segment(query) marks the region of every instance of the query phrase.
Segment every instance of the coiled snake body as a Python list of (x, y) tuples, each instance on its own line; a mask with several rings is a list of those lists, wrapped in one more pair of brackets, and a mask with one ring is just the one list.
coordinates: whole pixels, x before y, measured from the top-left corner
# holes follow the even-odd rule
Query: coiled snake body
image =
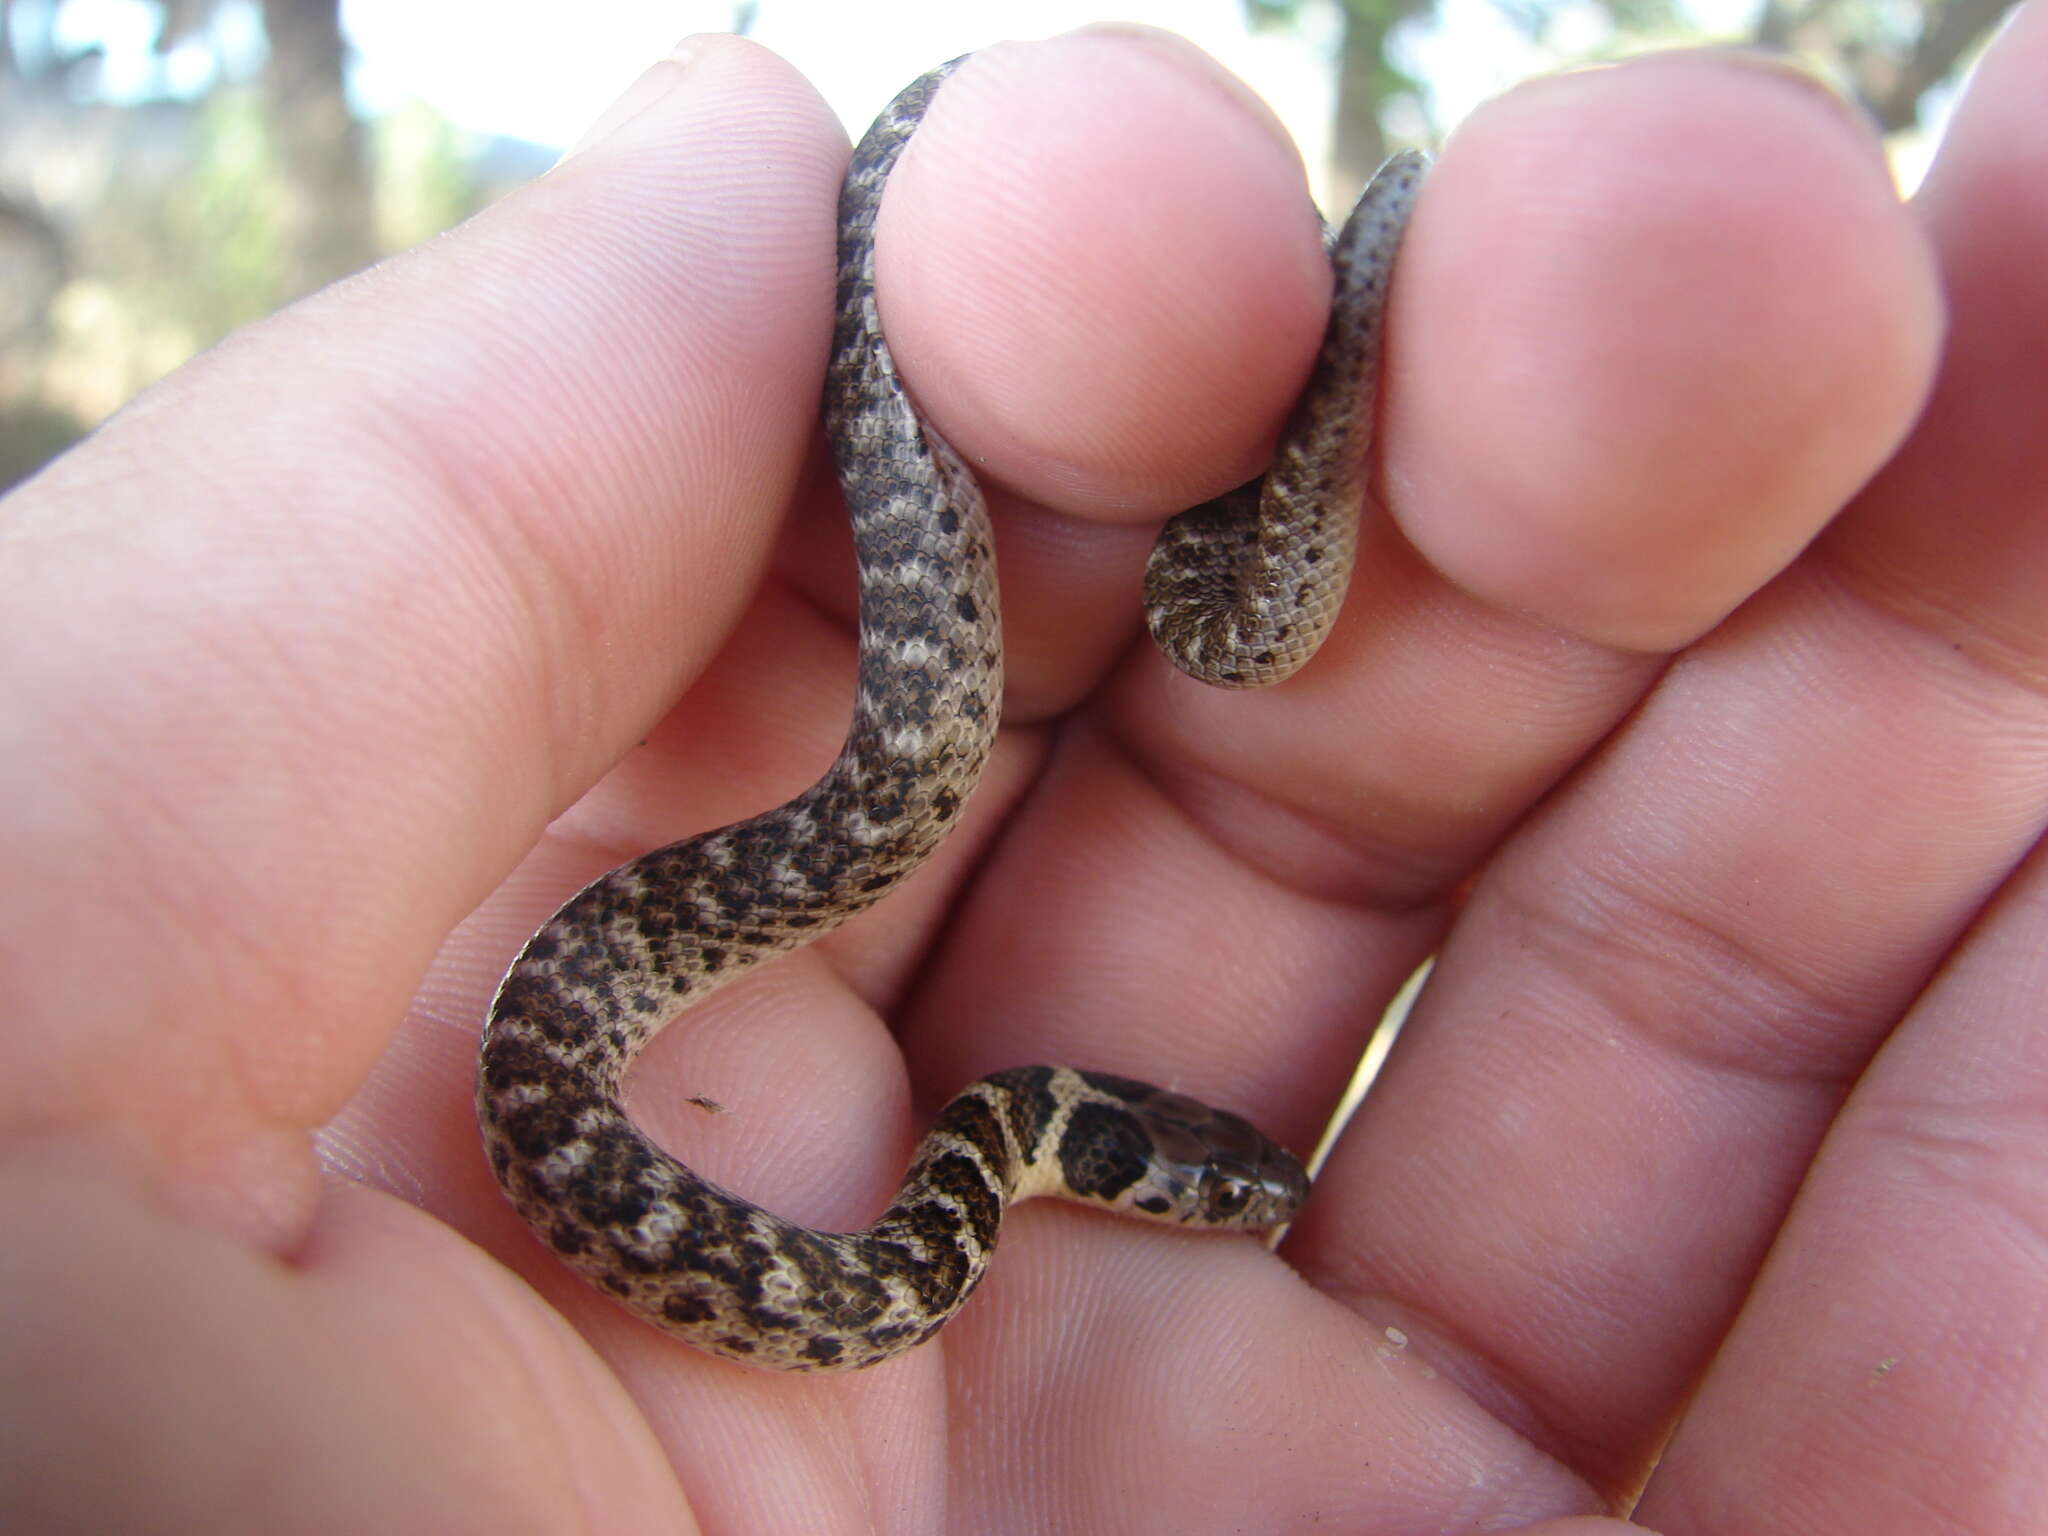
[[(1126, 1078), (1040, 1066), (999, 1073), (973, 1085), (943, 1109), (889, 1210), (865, 1232), (829, 1235), (787, 1222), (702, 1178), (647, 1140), (620, 1108), (621, 1082), (639, 1050), (684, 1007), (774, 952), (811, 940), (874, 902), (920, 865), (951, 827), (978, 778), (998, 725), (1002, 662), (991, 537), (980, 491), (959, 458), (919, 416), (899, 383), (875, 305), (873, 227), (887, 174), (955, 61), (918, 79), (884, 112), (853, 154), (841, 199), (837, 320), (825, 396), (826, 424), (855, 531), (860, 611), (856, 708), (847, 744), (821, 781), (788, 805), (638, 857), (575, 895), (524, 947), (498, 992), (482, 1042), (477, 1103), (490, 1163), (513, 1205), (564, 1261), (654, 1325), (729, 1358), (791, 1370), (864, 1367), (923, 1341), (953, 1315), (983, 1276), (1006, 1204), (1041, 1193), (1083, 1199), (1159, 1220), (1256, 1231), (1286, 1222), (1307, 1192), (1301, 1164), (1238, 1118)], [(1147, 568), (1147, 618), (1156, 639), (1181, 669), (1225, 687), (1277, 682), (1312, 656), (1335, 616), (1351, 566), (1370, 429), (1386, 281), (1423, 161), (1404, 155), (1384, 168), (1331, 248), (1336, 290), (1324, 349), (1265, 480), (1170, 522)]]

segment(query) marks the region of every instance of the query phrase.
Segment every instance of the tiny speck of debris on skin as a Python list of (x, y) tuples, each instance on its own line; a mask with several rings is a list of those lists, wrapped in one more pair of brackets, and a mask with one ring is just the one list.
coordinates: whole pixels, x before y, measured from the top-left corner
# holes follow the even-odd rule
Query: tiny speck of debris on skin
[(691, 1095), (686, 1101), (708, 1114), (721, 1115), (730, 1113), (728, 1107), (706, 1095)]
[(1878, 1362), (1871, 1372), (1873, 1379), (1880, 1379), (1888, 1375), (1895, 1368), (1898, 1363), (1897, 1357), (1886, 1357)]
[(1408, 1338), (1404, 1331), (1394, 1326), (1389, 1326), (1384, 1329), (1384, 1336), (1391, 1345), (1398, 1349), (1406, 1349), (1408, 1342)]

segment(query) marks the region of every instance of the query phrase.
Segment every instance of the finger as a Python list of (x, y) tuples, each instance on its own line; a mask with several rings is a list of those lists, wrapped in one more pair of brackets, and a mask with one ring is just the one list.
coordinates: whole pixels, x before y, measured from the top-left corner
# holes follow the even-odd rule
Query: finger
[(1126, 521), (1155, 519), (1254, 473), (1315, 352), (1330, 284), (1318, 219), (1305, 194), (1298, 155), (1263, 102), (1184, 39), (1143, 28), (1107, 25), (1032, 44), (991, 47), (951, 80), (905, 159), (879, 238), (891, 333), (935, 424), (994, 480), (1051, 505)]
[(1155, 1229), (1133, 1238), (1132, 1225), (1053, 1207), (1025, 1207), (985, 1285), (943, 1340), (955, 1378), (975, 1383), (974, 1412), (954, 1416), (952, 1489), (972, 1504), (1019, 1512), (1018, 1529), (1083, 1531), (1340, 1529), (1367, 1532), (1479, 1529), (1519, 1530), (1538, 1513), (1602, 1508), (1593, 1491), (1459, 1393), (1457, 1383), (1417, 1371), (1393, 1338), (1362, 1339), (1352, 1317), (1254, 1244)]
[(1877, 1529), (1903, 1509), (1934, 1511), (1951, 1530), (2037, 1530), (2048, 1513), (2037, 1471), (2048, 1448), (2048, 1354), (2038, 1344), (2039, 1301), (2048, 1277), (2041, 1236), (2048, 1157), (2048, 1059), (2043, 1059), (2042, 954), (2048, 947), (2047, 865), (2037, 857), (1939, 977), (1861, 1082), (1834, 1126), (1759, 1279), (1649, 1485), (1639, 1515), (1656, 1529), (1684, 1530), (1706, 1511), (1824, 1508), (1847, 1528)]
[[(4, 1080), (15, 1125), (116, 1124), (154, 1149), (184, 1197), (273, 1240), (305, 1215), (311, 1190), (303, 1137), (359, 1082), (443, 933), (508, 868), (546, 820), (622, 752), (720, 643), (761, 568), (810, 436), (830, 306), (831, 215), (844, 141), (810, 90), (757, 48), (704, 41), (690, 60), (650, 70), (604, 135), (547, 177), (449, 237), (283, 314), (182, 371), (13, 498), (5, 535), (6, 713), (18, 736), (8, 761), (13, 1058)], [(732, 163), (776, 167), (775, 175), (733, 177)]]
[[(1665, 1529), (1685, 1529), (1709, 1509), (1822, 1508), (1843, 1528), (1876, 1528), (1910, 1508), (1956, 1530), (2037, 1530), (2048, 1517), (2037, 1472), (2048, 1444), (2048, 1356), (2037, 1346), (2039, 1299), (2048, 1281), (2041, 1240), (2048, 1098), (2040, 958), (2048, 946), (2047, 868), (2038, 847), (1863, 1076), (1827, 1141), (1760, 1279), (1644, 1497), (1643, 1518)], [(2038, 766), (2048, 731), (2040, 684), (2044, 644), (2038, 612), (2048, 457), (2038, 433), (2005, 427), (2048, 412), (2048, 382), (2037, 339), (2048, 332), (2048, 125), (2041, 120), (2038, 83), (2048, 62), (2048, 10), (2023, 10), (1981, 63), (1917, 205), (1940, 254), (1953, 317), (1949, 355), (1922, 429), (1859, 506), (1834, 550), (1857, 590), (1953, 659), (1961, 709), (1999, 718), (1992, 740), (1973, 732), (1957, 745), (2036, 766), (1926, 783), (1959, 821), (1953, 835), (1989, 861), (2036, 835), (2048, 801)]]
[(1420, 1338), (1545, 1443), (1609, 1488), (1637, 1479), (1736, 1310), (1841, 1098), (1944, 953), (2041, 827), (2039, 666), (2048, 643), (2034, 597), (2043, 576), (2039, 444), (1996, 428), (2006, 410), (2038, 411), (2044, 402), (2038, 361), (2011, 344), (2038, 306), (2041, 221), (2004, 188), (1991, 201), (2009, 241), (1949, 231), (1935, 242), (1954, 319), (1935, 398), (1900, 456), (1806, 555), (1684, 659), (1589, 769), (1487, 870), (1392, 1071), (1329, 1171), (1321, 1213), (1300, 1234), (1314, 1274)]

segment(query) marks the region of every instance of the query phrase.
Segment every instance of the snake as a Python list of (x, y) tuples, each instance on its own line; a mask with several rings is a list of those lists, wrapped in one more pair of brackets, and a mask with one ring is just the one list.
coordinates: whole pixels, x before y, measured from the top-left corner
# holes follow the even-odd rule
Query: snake
[[(1291, 1220), (1309, 1188), (1301, 1161), (1241, 1118), (1174, 1091), (1104, 1072), (1049, 1065), (1008, 1068), (968, 1085), (941, 1109), (887, 1211), (860, 1232), (823, 1232), (783, 1219), (695, 1172), (640, 1131), (621, 1104), (626, 1074), (643, 1047), (684, 1009), (771, 956), (816, 938), (880, 900), (928, 857), (957, 822), (990, 753), (1000, 718), (1003, 664), (993, 543), (982, 491), (962, 458), (920, 414), (898, 375), (876, 304), (874, 230), (887, 178), (959, 58), (918, 78), (884, 110), (850, 156), (839, 205), (836, 320), (824, 388), (824, 423), (852, 526), (858, 573), (857, 695), (848, 739), (823, 778), (787, 804), (636, 857), (573, 895), (524, 945), (499, 986), (482, 1033), (476, 1104), (488, 1161), (509, 1202), (553, 1254), (647, 1323), (717, 1356), (790, 1372), (861, 1369), (918, 1346), (952, 1318), (986, 1274), (1008, 1206), (1046, 1194), (1182, 1227), (1267, 1234)], [(1218, 687), (1261, 687), (1283, 681), (1316, 653), (1338, 612), (1353, 563), (1371, 439), (1385, 305), (1396, 250), (1427, 161), (1412, 151), (1389, 160), (1327, 246), (1334, 278), (1331, 314), (1319, 354), (1264, 477), (1168, 521), (1145, 568), (1144, 609), (1153, 639), (1180, 670)]]

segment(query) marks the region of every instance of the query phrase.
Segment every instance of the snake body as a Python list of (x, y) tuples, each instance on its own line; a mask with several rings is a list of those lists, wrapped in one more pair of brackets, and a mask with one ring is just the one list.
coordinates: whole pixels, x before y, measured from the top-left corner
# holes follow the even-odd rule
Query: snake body
[[(837, 320), (825, 392), (826, 426), (854, 528), (860, 607), (856, 707), (847, 743), (820, 782), (786, 805), (641, 856), (591, 884), (565, 904), (524, 947), (500, 987), (483, 1036), (476, 1098), (489, 1162), (512, 1204), (561, 1259), (655, 1326), (732, 1359), (790, 1370), (865, 1367), (925, 1340), (956, 1312), (984, 1275), (1006, 1205), (1041, 1193), (1086, 1200), (1154, 1220), (1261, 1231), (1288, 1221), (1307, 1191), (1301, 1164), (1238, 1117), (1129, 1079), (1050, 1066), (1014, 1069), (977, 1081), (943, 1108), (888, 1211), (864, 1232), (825, 1234), (784, 1220), (696, 1174), (641, 1134), (620, 1105), (623, 1078), (641, 1048), (684, 1007), (774, 953), (811, 940), (878, 900), (927, 858), (955, 821), (981, 773), (998, 723), (1003, 670), (992, 540), (980, 489), (957, 455), (919, 415), (898, 379), (875, 304), (873, 229), (889, 170), (957, 60), (918, 79), (887, 108), (854, 152), (841, 196)], [(1423, 162), (1402, 156), (1382, 172), (1331, 249), (1337, 289), (1324, 349), (1266, 480), (1173, 520), (1147, 568), (1150, 629), (1177, 666), (1225, 687), (1276, 682), (1312, 656), (1340, 606), (1356, 540), (1386, 281)]]

